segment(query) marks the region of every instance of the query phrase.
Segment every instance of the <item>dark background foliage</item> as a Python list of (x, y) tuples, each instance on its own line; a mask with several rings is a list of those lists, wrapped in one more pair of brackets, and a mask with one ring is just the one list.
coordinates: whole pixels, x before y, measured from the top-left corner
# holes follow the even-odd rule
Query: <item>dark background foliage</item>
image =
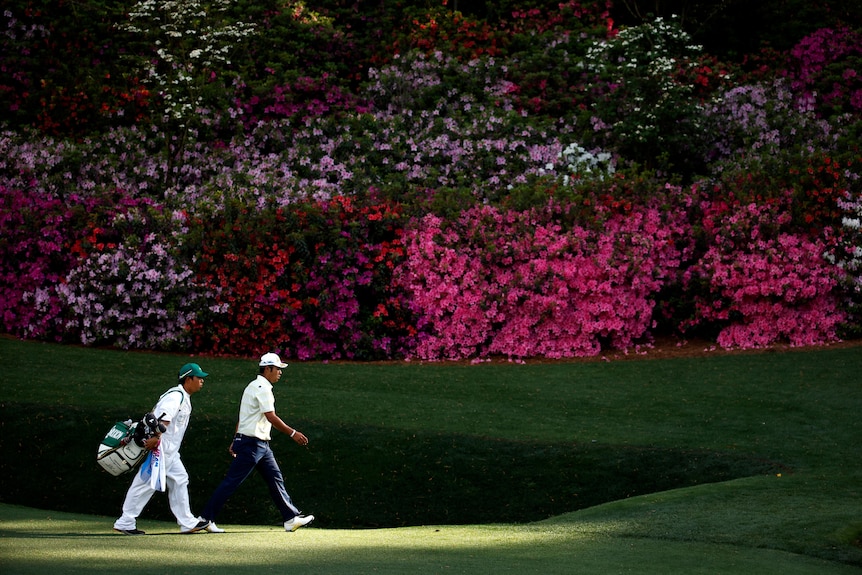
[[(236, 17), (260, 23), (263, 32), (252, 46), (243, 47), (233, 55), (234, 70), (245, 82), (237, 96), (247, 99), (267, 95), (275, 84), (289, 84), (302, 77), (324, 79), (327, 86), (350, 92), (365, 79), (369, 65), (381, 66), (393, 54), (416, 46), (461, 51), (464, 56), (518, 51), (511, 32), (559, 21), (571, 28), (604, 24), (579, 20), (578, 2), (450, 0), (444, 3), (430, 0), (398, 1), (321, 0), (310, 5), (299, 2), (288, 5), (272, 0), (239, 0), (234, 7)], [(148, 118), (152, 96), (138, 75), (130, 72), (128, 55), (146, 53), (148, 48), (115, 26), (133, 1), (9, 0), (3, 8), (15, 18), (14, 34), (0, 39), (0, 106), (10, 127), (34, 126), (47, 133), (79, 135), (105, 128), (109, 112), (123, 109), (122, 122), (134, 123)], [(625, 0), (607, 3), (609, 16), (617, 24), (638, 24), (651, 16), (679, 16), (684, 28), (707, 52), (727, 60), (753, 65), (762, 49), (785, 50), (818, 28), (843, 24), (855, 26), (862, 22), (862, 5), (856, 0), (767, 0), (755, 3), (733, 0), (716, 2)], [(295, 102), (318, 96), (314, 93), (291, 93)], [(287, 8), (301, 9), (298, 17)], [(463, 14), (453, 19), (455, 10)]]

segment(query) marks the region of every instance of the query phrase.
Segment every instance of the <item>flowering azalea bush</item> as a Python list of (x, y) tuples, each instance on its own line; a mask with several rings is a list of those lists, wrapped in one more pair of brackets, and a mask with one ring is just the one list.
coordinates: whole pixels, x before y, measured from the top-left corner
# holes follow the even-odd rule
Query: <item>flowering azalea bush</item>
[(777, 204), (760, 205), (751, 203), (744, 205), (706, 205), (709, 216), (706, 232), (710, 247), (701, 259), (684, 273), (688, 282), (702, 284), (705, 292), (696, 298), (697, 314), (691, 323), (714, 322), (721, 328), (716, 342), (723, 347), (758, 348), (785, 341), (793, 345), (812, 345), (836, 341), (839, 324), (847, 320), (834, 291), (841, 274), (822, 257), (827, 248), (822, 242), (783, 231), (782, 227), (790, 222), (790, 215)]
[(682, 208), (658, 210), (655, 204), (615, 211), (600, 205), (594, 213), (601, 226), (564, 225), (568, 206), (553, 204), (523, 212), (507, 212), (483, 206), (464, 212), (457, 222), (446, 222), (431, 214), (405, 235), (406, 259), (398, 271), (398, 282), (406, 289), (422, 330), (415, 356), (425, 359), (451, 359), (498, 354), (513, 358), (541, 356), (554, 358), (596, 355), (605, 344), (624, 350), (647, 334), (653, 323), (654, 296), (670, 281), (691, 246), (685, 247), (690, 234)]
[(68, 249), (70, 240), (80, 233), (84, 226), (73, 221), (85, 213), (57, 199), (0, 185), (0, 227), (3, 231), (3, 238), (0, 242), (0, 305), (3, 331), (24, 337), (43, 338), (57, 338), (62, 332), (58, 323), (62, 308), (56, 288), (75, 259)]
[(325, 202), (250, 210), (235, 201), (228, 210), (212, 218), (191, 217), (187, 250), (200, 256), (194, 267), (197, 287), (210, 293), (207, 308), (191, 323), (195, 347), (222, 354), (252, 354), (263, 348), (280, 350), (286, 355), (299, 358), (378, 358), (401, 354), (412, 330), (402, 301), (391, 286), (390, 276), (401, 253), (401, 217), (396, 206), (385, 204), (358, 208), (346, 197)]
[[(235, 5), (223, 1), (210, 30), (233, 30), (213, 58), (188, 34), (154, 55), (159, 93), (122, 100), (123, 86), (138, 86), (138, 77), (85, 79), (101, 96), (65, 91), (49, 84), (64, 75), (49, 69), (45, 85), (34, 86), (37, 50), (26, 55), (29, 41), (56, 46), (47, 12), (5, 13), (0, 100), (12, 113), (0, 128), (0, 294), (3, 331), (21, 336), (133, 348), (179, 349), (230, 355), (272, 349), (298, 359), (428, 359), (572, 357), (648, 344), (656, 331), (704, 334), (729, 347), (817, 344), (858, 332), (860, 323), (860, 181), (857, 30), (845, 27), (818, 31), (756, 69), (722, 62), (693, 44), (675, 20), (653, 19), (618, 29), (606, 1), (498, 2), (493, 20), (455, 13), (445, 6), (383, 6), (369, 15), (326, 0), (310, 10), (303, 2), (245, 1)], [(152, 46), (126, 45), (119, 26), (100, 50), (108, 58), (125, 49), (148, 55)], [(81, 131), (64, 131), (56, 119), (58, 110), (79, 110)], [(227, 54), (239, 39), (249, 40), (248, 53)], [(95, 57), (92, 70), (116, 70)], [(174, 110), (173, 122), (148, 116)], [(42, 100), (53, 112), (36, 111)]]
[(109, 250), (94, 252), (68, 273), (57, 289), (59, 298), (68, 313), (64, 328), (68, 336), (78, 334), (80, 343), (117, 346), (126, 349), (187, 349), (192, 340), (189, 329), (208, 296), (194, 284), (194, 271), (182, 265), (171, 255), (172, 245), (160, 243), (154, 234), (150, 233), (134, 244), (121, 243)]
[(851, 335), (859, 335), (862, 330), (862, 193), (855, 193), (848, 191), (843, 200), (838, 203), (844, 213), (840, 229), (833, 248), (826, 253), (827, 260), (837, 266), (841, 271), (842, 280), (840, 293), (846, 310), (851, 319), (844, 329)]
[(804, 158), (806, 151), (834, 151), (838, 146), (843, 129), (821, 118), (816, 114), (812, 100), (799, 98), (784, 79), (777, 79), (772, 82), (737, 86), (721, 91), (714, 100), (704, 111), (712, 138), (706, 161), (715, 169), (724, 169), (723, 160), (728, 160), (737, 165), (744, 165), (752, 158), (751, 162), (756, 162), (758, 158), (776, 159), (786, 163), (794, 164)]
[(862, 33), (845, 26), (835, 28), (823, 28), (802, 39), (790, 52), (791, 64), (786, 73), (792, 83), (794, 89), (802, 99), (815, 102), (818, 110), (826, 117), (840, 117), (848, 113), (859, 114), (862, 110)]
[[(151, 132), (134, 126), (113, 128), (97, 136), (91, 136), (77, 140), (68, 140), (39, 134), (33, 131), (0, 131), (0, 171), (5, 185), (19, 189), (26, 189), (38, 195), (66, 200), (74, 204), (70, 197), (91, 198), (100, 196), (109, 197), (113, 194), (129, 197), (140, 197), (152, 202), (152, 198), (159, 195), (160, 185), (166, 169), (164, 159), (160, 156)], [(201, 174), (200, 164), (194, 172)], [(191, 181), (187, 174), (183, 183)]]
[[(92, 301), (102, 303), (98, 294), (88, 292), (92, 287), (102, 291), (104, 281), (113, 281), (98, 271), (78, 267), (90, 257), (100, 258), (103, 254), (116, 252), (126, 239), (142, 233), (140, 226), (118, 225), (133, 213), (148, 206), (149, 201), (133, 199), (119, 192), (85, 197), (74, 195), (63, 200), (37, 190), (22, 191), (0, 186), (0, 220), (5, 231), (0, 247), (2, 258), (2, 281), (0, 285), (0, 302), (4, 311), (3, 324), (5, 331), (28, 337), (41, 337), (90, 343), (94, 340), (71, 325), (89, 323), (101, 312), (93, 309), (69, 308), (67, 283), (82, 281), (81, 291)], [(121, 303), (114, 313), (134, 314), (132, 307)], [(127, 254), (125, 265), (138, 259), (138, 255)], [(73, 321), (69, 315), (81, 312)], [(138, 287), (130, 283), (128, 290)], [(154, 299), (162, 296), (153, 294)]]

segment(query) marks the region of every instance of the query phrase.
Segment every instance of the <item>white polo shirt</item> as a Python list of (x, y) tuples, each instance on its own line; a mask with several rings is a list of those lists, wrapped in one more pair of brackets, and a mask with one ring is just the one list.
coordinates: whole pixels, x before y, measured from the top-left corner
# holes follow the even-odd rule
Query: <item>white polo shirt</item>
[(169, 421), (166, 431), (161, 437), (161, 448), (164, 453), (171, 454), (178, 452), (189, 423), (192, 409), (190, 396), (180, 384), (168, 390), (162, 395), (153, 409), (154, 416), (160, 420)]
[(273, 387), (271, 383), (261, 375), (258, 375), (255, 380), (251, 381), (245, 389), (241, 401), (237, 433), (267, 441), (271, 440), (271, 424), (263, 413), (275, 411), (275, 399), (272, 391)]

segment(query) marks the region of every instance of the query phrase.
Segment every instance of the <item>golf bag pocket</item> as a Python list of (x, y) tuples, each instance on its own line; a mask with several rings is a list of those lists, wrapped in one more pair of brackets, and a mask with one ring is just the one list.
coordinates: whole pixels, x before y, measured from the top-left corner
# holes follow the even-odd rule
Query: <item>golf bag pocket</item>
[(101, 467), (115, 477), (131, 471), (142, 461), (147, 451), (134, 440), (135, 428), (141, 423), (134, 423), (130, 420), (119, 422), (114, 425), (99, 445), (97, 455), (97, 461)]

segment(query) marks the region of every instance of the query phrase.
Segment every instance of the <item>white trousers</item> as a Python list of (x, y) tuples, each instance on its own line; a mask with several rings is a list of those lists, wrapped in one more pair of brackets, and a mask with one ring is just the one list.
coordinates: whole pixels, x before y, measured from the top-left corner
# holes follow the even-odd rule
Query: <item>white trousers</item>
[[(190, 501), (188, 492), (189, 476), (177, 452), (171, 455), (163, 454), (164, 458), (166, 477), (166, 489), (171, 510), (182, 530), (193, 529), (200, 519), (192, 514), (190, 508)], [(139, 468), (126, 495), (122, 510), (122, 515), (114, 524), (114, 529), (131, 530), (136, 528), (136, 519), (142, 512), (156, 490), (150, 487), (149, 480), (141, 479)]]

